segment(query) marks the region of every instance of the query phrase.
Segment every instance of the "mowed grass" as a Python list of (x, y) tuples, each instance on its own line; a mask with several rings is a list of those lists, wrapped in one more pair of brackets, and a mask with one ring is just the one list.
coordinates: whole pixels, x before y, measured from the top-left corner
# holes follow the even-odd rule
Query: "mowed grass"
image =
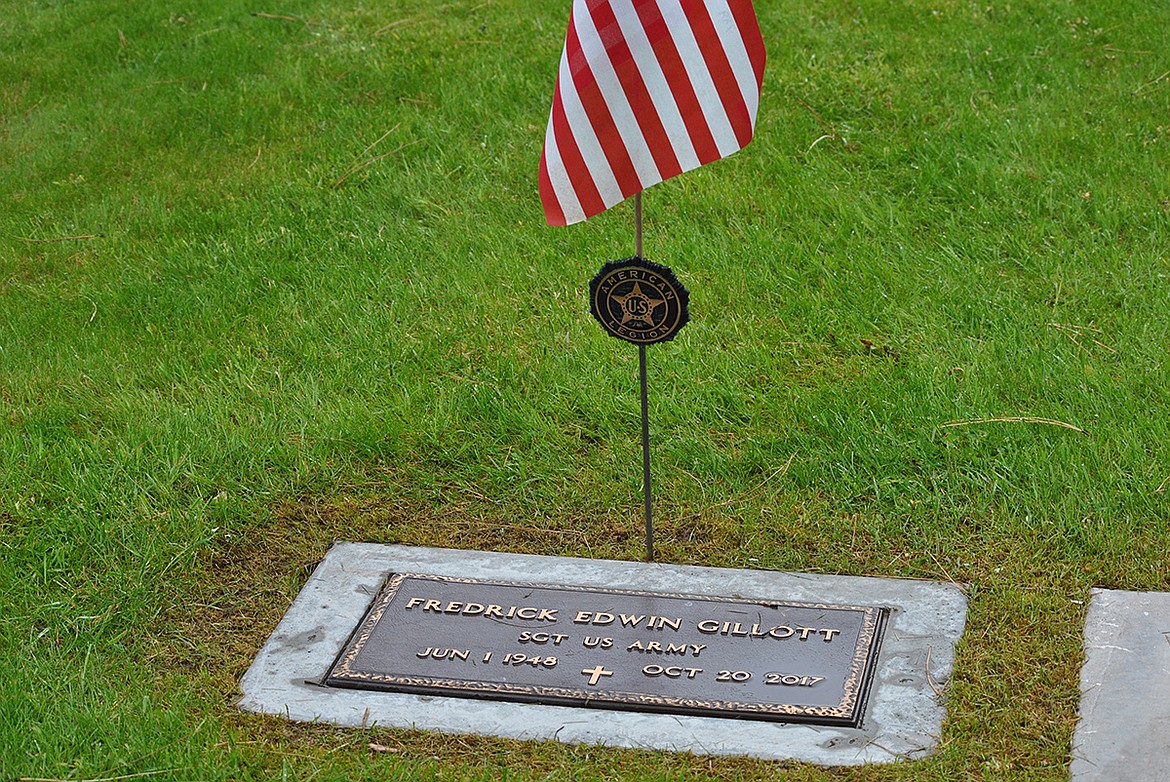
[(0, 777), (59, 779), (657, 779), (924, 780), (1065, 778), (1076, 711), (1084, 609), (1092, 587), (1170, 590), (1170, 398), (1170, 50), (1165, 2), (756, 2), (770, 57), (755, 142), (736, 156), (646, 192), (646, 255), (671, 266), (692, 291), (692, 322), (673, 343), (650, 349), (659, 559), (679, 563), (934, 579), (965, 584), (971, 605), (937, 752), (924, 759), (853, 769), (287, 723), (235, 712), (236, 682), (330, 542), (343, 539), (627, 559), (642, 558), (636, 351), (604, 335), (587, 314), (586, 283), (604, 261), (633, 253), (629, 205), (565, 230), (545, 227), (536, 194), (536, 165), (570, 3), (545, 0), (237, 3), (37, 0), (3, 3), (0, 30)]

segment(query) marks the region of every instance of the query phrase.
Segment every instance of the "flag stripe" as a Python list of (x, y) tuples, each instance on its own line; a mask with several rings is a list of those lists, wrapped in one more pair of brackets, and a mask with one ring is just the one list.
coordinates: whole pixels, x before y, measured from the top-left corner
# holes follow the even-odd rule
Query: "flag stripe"
[[(546, 145), (540, 159), (538, 182), (541, 199), (545, 210), (547, 222), (551, 225), (562, 226), (569, 223), (562, 208), (560, 199), (553, 188), (548, 168), (548, 157), (549, 147), (546, 138)], [(555, 146), (552, 150), (555, 158)]]
[(657, 57), (645, 28), (631, 0), (610, 0), (609, 4), (625, 39), (628, 43), (632, 59), (627, 65), (635, 65), (647, 89), (647, 99), (654, 107), (662, 123), (666, 136), (682, 171), (692, 170), (701, 164), (679, 107), (672, 93), (671, 87)]
[(553, 149), (556, 154), (548, 159), (550, 183), (560, 202), (566, 223), (569, 224), (586, 219), (586, 212), (582, 207), (564, 166), (564, 162), (556, 145), (554, 134)]
[[(627, 198), (640, 190), (642, 186), (638, 174), (638, 167), (633, 160), (599, 84), (588, 61), (583, 55), (575, 21), (571, 19), (569, 27), (565, 50), (574, 54), (571, 59), (567, 58), (570, 71), (582, 109), (589, 119), (595, 135), (618, 183), (623, 198)], [(649, 158), (649, 149), (645, 154)]]
[[(655, 158), (642, 132), (635, 113), (613, 66), (605, 52), (605, 47), (590, 15), (581, 8), (582, 12), (575, 15), (574, 35), (580, 41), (581, 49), (573, 55), (589, 65), (602, 97), (592, 109), (599, 114), (608, 113), (615, 123), (615, 128), (630, 155), (641, 188), (645, 188), (662, 180)], [(586, 52), (592, 52), (593, 56), (587, 58)]]
[(623, 200), (624, 196), (614, 174), (614, 167), (597, 137), (593, 123), (577, 91), (576, 81), (571, 74), (566, 56), (558, 83), (561, 91), (561, 102), (567, 127), (577, 144), (590, 177), (598, 191), (605, 209)]
[[(542, 197), (547, 193), (551, 200), (546, 200), (546, 216), (550, 224), (566, 225), (586, 219), (587, 216), (580, 206), (560, 156), (550, 115), (549, 125), (546, 134), (545, 153), (542, 157), (542, 172), (548, 187), (542, 188)], [(555, 206), (555, 210), (548, 205)], [(559, 214), (559, 221), (555, 219)]]
[(549, 224), (560, 225), (581, 221), (660, 181), (734, 153), (752, 140), (766, 54), (750, 0), (574, 0), (538, 172), (540, 192)]
[[(689, 27), (685, 45), (689, 48), (692, 42), (706, 66), (706, 71), (735, 139), (735, 147), (724, 153), (725, 156), (747, 145), (753, 136), (753, 126), (744, 97), (737, 84), (722, 41), (718, 37), (705, 3), (700, 0), (686, 0), (677, 6), (685, 15)], [(719, 113), (716, 109), (707, 109), (708, 118)], [(716, 135), (717, 141), (723, 137), (720, 133)], [(680, 33), (678, 37), (681, 41), (684, 35)], [(720, 149), (726, 148), (721, 142)], [(693, 57), (689, 53), (683, 57)], [(711, 120), (713, 124), (719, 120)]]
[(589, 171), (584, 157), (568, 123), (564, 109), (563, 92), (558, 88), (552, 112), (553, 130), (564, 167), (580, 205), (586, 214), (596, 214), (606, 209), (605, 204)]
[[(660, 5), (656, 0), (634, 0), (635, 8), (644, 31), (668, 86), (669, 93), (677, 107), (699, 164), (705, 164), (723, 157), (718, 148), (688, 71)], [(701, 60), (691, 66), (698, 71), (703, 71)]]
[(758, 97), (756, 90), (755, 70), (747, 48), (739, 31), (738, 24), (726, 0), (712, 0), (707, 7), (718, 37), (722, 42), (739, 91), (744, 98), (753, 126), (756, 116)]
[(736, 40), (742, 42), (751, 62), (755, 78), (756, 93), (761, 89), (765, 63), (765, 54), (764, 45), (756, 17), (749, 0), (726, 0), (731, 12), (735, 19), (739, 34)]
[[(632, 109), (631, 115), (648, 147), (658, 172), (657, 182), (676, 175), (683, 171), (659, 114), (657, 106), (652, 99), (610, 3), (605, 0), (586, 0), (598, 38), (603, 42), (603, 51), (611, 66)], [(644, 180), (643, 187), (650, 186)]]

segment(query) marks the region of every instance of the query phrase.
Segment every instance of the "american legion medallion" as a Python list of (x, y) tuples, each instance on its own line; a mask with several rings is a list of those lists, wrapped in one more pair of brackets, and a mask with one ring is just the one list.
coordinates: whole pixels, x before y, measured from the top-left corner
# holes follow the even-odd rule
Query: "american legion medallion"
[(590, 305), (592, 314), (610, 335), (636, 344), (649, 344), (671, 340), (689, 320), (688, 307), (689, 293), (668, 267), (635, 256), (627, 259), (607, 262), (590, 283)]

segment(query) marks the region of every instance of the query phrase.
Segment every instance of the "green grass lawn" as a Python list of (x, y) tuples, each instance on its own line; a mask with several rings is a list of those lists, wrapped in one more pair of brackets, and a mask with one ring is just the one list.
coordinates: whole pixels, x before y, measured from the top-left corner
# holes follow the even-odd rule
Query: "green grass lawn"
[(692, 322), (673, 343), (650, 348), (659, 560), (679, 563), (934, 579), (966, 584), (971, 606), (937, 753), (922, 761), (849, 769), (287, 723), (235, 712), (236, 682), (330, 542), (343, 539), (623, 559), (642, 558), (637, 350), (606, 336), (588, 314), (586, 283), (604, 261), (633, 253), (632, 209), (627, 204), (573, 228), (546, 228), (536, 192), (537, 166), (569, 0), (236, 3), (225, 0), (7, 0), (0, 12), (0, 779), (513, 779), (1058, 780), (1065, 777), (1077, 705), (1081, 630), (1090, 587), (1170, 590), (1170, 306), (1170, 6), (1163, 0), (755, 2), (770, 55), (755, 142), (739, 154), (646, 192), (646, 255), (671, 266), (691, 291)]

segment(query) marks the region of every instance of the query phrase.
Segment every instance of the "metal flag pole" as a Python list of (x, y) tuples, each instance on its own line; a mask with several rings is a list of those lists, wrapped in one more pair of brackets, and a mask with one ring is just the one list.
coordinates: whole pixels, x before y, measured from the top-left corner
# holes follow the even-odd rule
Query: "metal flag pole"
[[(639, 343), (639, 362), (642, 420), (643, 472), (643, 484), (646, 536), (646, 562), (654, 562), (651, 478), (650, 438), (649, 429), (648, 392), (647, 367), (647, 345)], [(635, 227), (635, 255), (641, 259), (643, 250), (642, 211), (641, 190), (634, 195)]]
[(651, 466), (649, 423), (647, 348), (649, 344), (671, 340), (689, 320), (688, 307), (689, 293), (669, 268), (647, 260), (643, 256), (641, 192), (634, 194), (636, 256), (606, 263), (590, 282), (590, 311), (609, 335), (636, 344), (639, 348), (639, 366), (642, 418), (643, 464), (643, 488), (646, 535), (646, 561), (654, 562)]

